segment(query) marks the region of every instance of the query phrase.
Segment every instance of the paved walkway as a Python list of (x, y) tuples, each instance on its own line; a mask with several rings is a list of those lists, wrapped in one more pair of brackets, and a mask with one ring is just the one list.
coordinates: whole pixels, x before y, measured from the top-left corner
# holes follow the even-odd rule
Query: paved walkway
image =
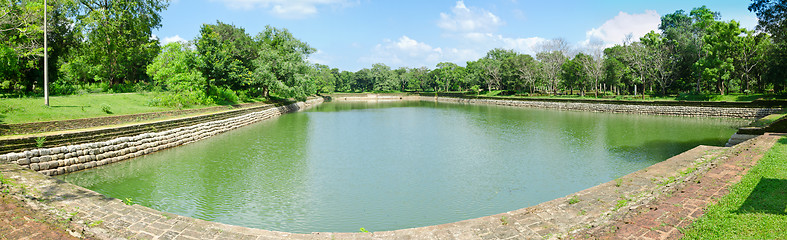
[[(17, 199), (14, 198), (9, 195), (4, 194), (0, 196), (0, 239), (79, 239), (68, 233), (70, 226), (66, 218), (54, 219), (49, 215), (38, 211), (33, 210)], [(0, 185), (0, 190), (4, 189)]]
[(594, 229), (577, 236), (581, 238), (604, 239), (680, 239), (683, 235), (680, 230), (687, 227), (704, 214), (704, 209), (710, 204), (715, 203), (722, 197), (729, 193), (729, 187), (738, 182), (745, 174), (781, 136), (775, 135), (768, 135), (756, 138), (737, 146), (737, 151), (732, 151), (727, 154), (720, 156), (717, 162), (713, 163), (714, 167), (706, 173), (688, 181), (676, 191), (661, 198), (607, 227)]

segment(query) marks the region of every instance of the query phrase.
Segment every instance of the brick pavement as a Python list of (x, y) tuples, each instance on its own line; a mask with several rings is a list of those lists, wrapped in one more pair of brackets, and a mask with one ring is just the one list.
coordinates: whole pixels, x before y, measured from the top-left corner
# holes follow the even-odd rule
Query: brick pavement
[[(19, 200), (4, 192), (0, 196), (0, 239), (61, 239), (65, 240), (70, 239), (79, 239), (68, 232), (72, 230), (68, 218), (54, 218), (50, 215), (31, 209)], [(0, 191), (8, 190), (4, 185), (0, 185)], [(75, 234), (77, 237), (82, 235)]]
[(738, 182), (745, 174), (781, 136), (772, 134), (756, 138), (741, 144), (727, 154), (722, 156), (712, 165), (716, 165), (704, 174), (689, 180), (674, 192), (663, 197), (652, 203), (604, 228), (595, 228), (577, 235), (581, 238), (606, 239), (680, 239), (683, 235), (680, 230), (687, 227), (695, 220), (703, 215), (705, 207), (716, 202), (722, 197), (729, 193), (729, 187)]

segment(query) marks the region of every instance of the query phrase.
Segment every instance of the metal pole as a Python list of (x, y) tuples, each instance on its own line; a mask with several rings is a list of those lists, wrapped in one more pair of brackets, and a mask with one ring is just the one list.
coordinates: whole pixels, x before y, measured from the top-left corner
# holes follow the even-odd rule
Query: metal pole
[(47, 23), (46, 19), (47, 13), (47, 7), (46, 0), (44, 0), (45, 5), (44, 10), (44, 94), (45, 106), (49, 106), (48, 82), (48, 61), (47, 40), (48, 42), (47, 33)]

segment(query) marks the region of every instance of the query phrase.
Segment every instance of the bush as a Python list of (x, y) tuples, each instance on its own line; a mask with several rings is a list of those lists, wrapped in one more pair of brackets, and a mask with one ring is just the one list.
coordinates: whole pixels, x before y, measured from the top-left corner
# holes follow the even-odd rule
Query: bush
[(221, 88), (214, 86), (210, 86), (209, 96), (214, 100), (212, 101), (218, 104), (223, 105), (235, 104), (239, 102), (239, 98), (234, 91), (227, 88)]
[(111, 110), (111, 106), (105, 103), (102, 103), (100, 107), (102, 111), (108, 114), (112, 114), (113, 112)]

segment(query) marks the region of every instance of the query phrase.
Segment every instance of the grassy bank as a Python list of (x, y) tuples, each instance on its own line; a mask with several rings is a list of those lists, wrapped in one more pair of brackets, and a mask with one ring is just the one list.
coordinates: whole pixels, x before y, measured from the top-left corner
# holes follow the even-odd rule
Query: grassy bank
[(741, 181), (732, 187), (729, 194), (721, 199), (718, 203), (708, 207), (706, 214), (684, 231), (686, 239), (787, 239), (787, 137), (779, 140), (765, 156), (743, 177)]
[[(50, 107), (44, 105), (43, 97), (4, 98), (0, 98), (0, 124), (10, 124), (34, 122), (63, 120), (87, 118), (155, 112), (175, 110), (179, 108), (170, 107), (151, 106), (149, 103), (157, 96), (153, 93), (124, 93), (120, 94), (88, 94), (50, 97)], [(188, 108), (201, 108), (214, 106), (218, 106), (214, 104), (212, 105), (204, 105), (192, 106)]]

